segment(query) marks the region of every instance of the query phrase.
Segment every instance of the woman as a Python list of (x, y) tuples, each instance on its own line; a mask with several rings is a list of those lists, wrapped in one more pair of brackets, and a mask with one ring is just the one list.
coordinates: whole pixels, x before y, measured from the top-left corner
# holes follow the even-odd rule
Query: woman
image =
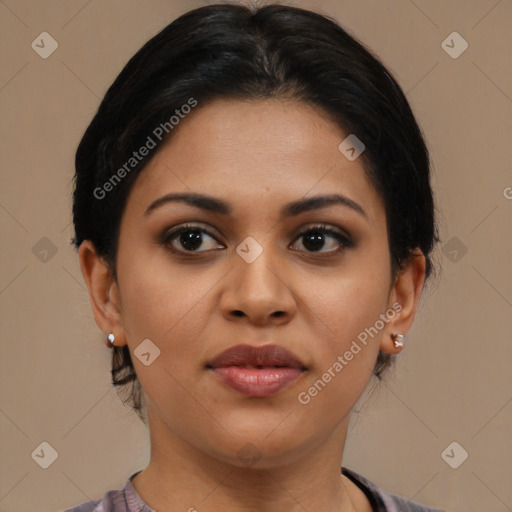
[(193, 10), (180, 17), (142, 47), (124, 68), (107, 93), (77, 150), (74, 201), (75, 244), (97, 323), (113, 351), (113, 384), (132, 387), (128, 402), (149, 425), (152, 453), (148, 467), (131, 475), (123, 489), (68, 510), (78, 512), (219, 510), (296, 511), (428, 511), (433, 509), (390, 494), (341, 464), (351, 410), (373, 376), (380, 378), (402, 349), (427, 278), (432, 274), (431, 252), (438, 240), (426, 145), (403, 92), (378, 59), (331, 20), (309, 11), (275, 4), (258, 8), (221, 4)]

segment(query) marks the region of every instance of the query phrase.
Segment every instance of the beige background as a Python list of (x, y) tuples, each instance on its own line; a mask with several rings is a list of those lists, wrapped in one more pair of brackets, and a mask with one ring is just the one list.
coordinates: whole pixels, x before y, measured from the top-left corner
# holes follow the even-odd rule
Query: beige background
[[(511, 150), (512, 114), (512, 2), (508, 0), (403, 0), (319, 1), (293, 2), (335, 17), (346, 29), (376, 51), (401, 84), (424, 131), (432, 154), (442, 239), (437, 258), (443, 269), (439, 279), (428, 292), (395, 371), (354, 417), (343, 463), (394, 493), (449, 510), (473, 512), (512, 511), (512, 264), (512, 154)], [(148, 438), (145, 426), (122, 404), (110, 384), (110, 354), (94, 322), (75, 253), (71, 245), (71, 184), (76, 146), (107, 88), (136, 49), (178, 15), (204, 2), (168, 0), (46, 0), (0, 0), (1, 59), (0, 74), (1, 171), (0, 194), (1, 254), (0, 283), (1, 354), (0, 433), (0, 512), (56, 511), (103, 495), (106, 490), (122, 486), (129, 475), (147, 464)], [(440, 455), (451, 442), (457, 441), (470, 456), (458, 469), (452, 469)], [(40, 57), (30, 45), (45, 30), (60, 46), (47, 60)], [(440, 45), (455, 30), (470, 44), (467, 50), (455, 60)], [(57, 450), (58, 458), (45, 470), (30, 455), (44, 441)], [(457, 447), (452, 458), (461, 457)]]

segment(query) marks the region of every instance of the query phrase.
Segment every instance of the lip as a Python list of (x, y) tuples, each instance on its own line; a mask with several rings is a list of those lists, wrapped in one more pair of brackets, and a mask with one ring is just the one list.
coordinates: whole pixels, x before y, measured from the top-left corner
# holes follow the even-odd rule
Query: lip
[(221, 382), (243, 395), (251, 397), (264, 397), (274, 395), (296, 381), (307, 369), (300, 359), (286, 349), (277, 345), (252, 346), (248, 345), (237, 345), (226, 350), (214, 358), (206, 366)]

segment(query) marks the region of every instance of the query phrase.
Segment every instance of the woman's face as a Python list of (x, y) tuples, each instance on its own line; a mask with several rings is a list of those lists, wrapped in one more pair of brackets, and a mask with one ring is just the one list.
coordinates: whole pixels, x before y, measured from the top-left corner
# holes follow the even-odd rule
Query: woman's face
[[(351, 161), (337, 148), (347, 135), (315, 108), (294, 101), (272, 100), (249, 101), (219, 100), (198, 107), (174, 129), (171, 142), (160, 148), (132, 187), (121, 222), (117, 265), (118, 287), (114, 296), (119, 300), (120, 322), (117, 330), (124, 332), (148, 406), (152, 443), (173, 441), (196, 448), (206, 455), (241, 466), (247, 457), (260, 458), (261, 467), (295, 460), (300, 454), (319, 447), (336, 429), (346, 429), (349, 413), (370, 379), (380, 346), (389, 348), (395, 310), (391, 309), (396, 298), (391, 277), (384, 205), (365, 175), (361, 157)], [(292, 353), (303, 368), (278, 370), (248, 368), (212, 369), (210, 364), (221, 352), (238, 345), (260, 346), (274, 344)], [(211, 206), (221, 202), (226, 211), (211, 211), (179, 200), (161, 199), (175, 193), (209, 196)], [(315, 205), (312, 199), (337, 194), (341, 201)], [(133, 353), (151, 353), (142, 357), (146, 365)], [(319, 224), (333, 231), (323, 233)], [(154, 345), (161, 351), (156, 359)]]

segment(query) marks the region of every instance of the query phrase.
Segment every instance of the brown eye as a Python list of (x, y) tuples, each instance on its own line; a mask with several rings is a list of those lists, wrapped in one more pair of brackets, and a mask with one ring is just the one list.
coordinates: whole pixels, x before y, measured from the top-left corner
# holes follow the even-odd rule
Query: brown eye
[(172, 248), (180, 252), (207, 252), (219, 247), (219, 243), (212, 243), (217, 241), (216, 240), (213, 235), (203, 228), (200, 228), (196, 226), (183, 226), (173, 231), (165, 234), (162, 240), (163, 245), (171, 245)]
[[(344, 248), (351, 247), (353, 246), (353, 242), (349, 240), (346, 236), (326, 226), (322, 225), (312, 227), (301, 233), (296, 240), (302, 239), (302, 245), (307, 252), (328, 253), (338, 252)], [(327, 250), (323, 251), (321, 250), (327, 247)]]

